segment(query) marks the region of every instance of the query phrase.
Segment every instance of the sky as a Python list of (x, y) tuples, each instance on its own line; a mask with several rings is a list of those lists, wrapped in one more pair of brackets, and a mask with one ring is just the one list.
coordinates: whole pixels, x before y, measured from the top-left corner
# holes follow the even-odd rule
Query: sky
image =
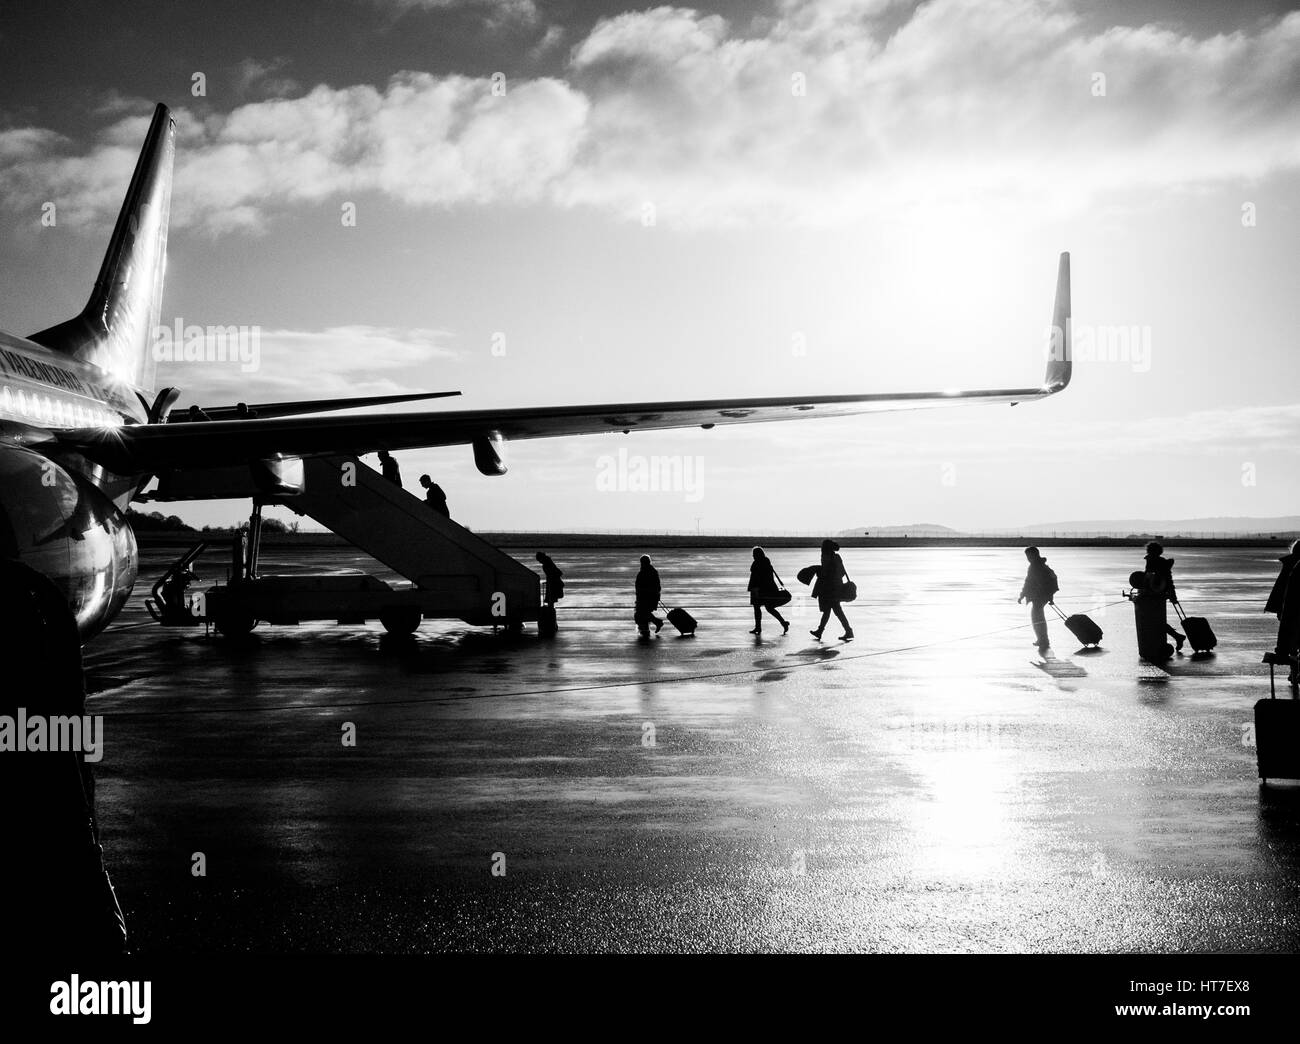
[[(467, 446), (399, 454), (408, 487), (425, 471), (446, 488), (453, 515), (474, 529), (573, 528), (815, 532), (925, 521), (973, 531), (1071, 519), (1290, 515), (1300, 511), (1300, 411), (1293, 366), (1300, 323), (1300, 14), (1279, 3), (823, 0), (637, 8), (574, 0), (377, 0), (189, 5), (141, 1), (84, 6), (54, 1), (6, 11), (0, 43), (0, 328), (23, 336), (77, 312), (88, 294), (155, 102), (166, 102), (178, 118), (177, 156), (163, 324), (242, 325), (259, 330), (258, 362), (164, 362), (157, 383), (182, 387), (181, 407), (420, 390), (461, 390), (428, 409), (1037, 385), (1060, 251), (1072, 252), (1075, 333), (1109, 349), (1078, 348), (1071, 388), (1044, 402), (778, 424), (522, 442), (507, 446), (508, 475), (480, 477)], [(201, 525), (245, 516), (246, 503), (154, 505)], [(662, 464), (669, 489), (640, 489), (637, 477)]]

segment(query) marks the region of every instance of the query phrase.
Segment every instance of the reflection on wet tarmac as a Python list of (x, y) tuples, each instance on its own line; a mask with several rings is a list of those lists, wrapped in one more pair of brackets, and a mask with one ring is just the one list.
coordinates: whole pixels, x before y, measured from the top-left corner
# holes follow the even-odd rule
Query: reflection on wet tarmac
[[(1140, 550), (1052, 549), (1064, 608), (1091, 614), (1106, 631), (1101, 652), (1080, 652), (1052, 620), (1053, 655), (1038, 658), (1024, 609), (1015, 604), (1023, 561), (1017, 548), (848, 550), (844, 558), (862, 593), (849, 609), (858, 639), (844, 644), (808, 638), (816, 611), (798, 587), (789, 635), (748, 636), (747, 551), (657, 551), (656, 565), (701, 623), (697, 640), (637, 642), (628, 607), (629, 574), (618, 551), (557, 554), (567, 580), (557, 639), (515, 638), (429, 621), (411, 642), (391, 642), (376, 628), (265, 628), (246, 647), (146, 623), (139, 588), (120, 621), (87, 649), (106, 730), (99, 794), (110, 862), (142, 950), (872, 950), (1293, 950), (1300, 939), (1300, 784), (1260, 791), (1241, 727), (1269, 685), (1259, 654), (1272, 638), (1262, 607), (1277, 556), (1265, 550), (1177, 549), (1180, 595), (1219, 631), (1218, 656), (1155, 668), (1138, 663), (1130, 609), (1117, 595)], [(316, 552), (284, 561), (300, 569), (368, 567), (350, 552)], [(791, 577), (814, 553), (774, 551), (777, 570)], [(157, 575), (169, 556), (150, 554), (141, 578)], [(207, 877), (191, 877), (191, 855), (206, 854)], [(494, 853), (503, 853), (506, 876), (491, 875)], [(356, 726), (356, 746), (341, 743), (346, 722)]]

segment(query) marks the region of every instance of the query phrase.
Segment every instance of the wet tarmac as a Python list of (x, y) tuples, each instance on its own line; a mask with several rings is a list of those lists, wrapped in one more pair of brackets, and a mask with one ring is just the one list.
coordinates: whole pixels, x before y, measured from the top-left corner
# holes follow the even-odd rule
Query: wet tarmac
[[(105, 756), (98, 768), (100, 813), (109, 862), (139, 952), (530, 951), (1294, 951), (1300, 941), (1300, 783), (1260, 786), (1245, 728), (1269, 681), (1260, 659), (1276, 628), (1261, 610), (1277, 568), (1274, 551), (1173, 548), (1180, 593), (1189, 610), (1210, 618), (1220, 638), (1215, 656), (1179, 656), (1162, 669), (1139, 663), (1131, 608), (1119, 595), (1142, 550), (1052, 548), (1066, 611), (1087, 612), (1106, 630), (1101, 650), (1082, 651), (1053, 618), (1054, 653), (1038, 658), (1025, 609), (1015, 604), (1025, 565), (1019, 549), (854, 549), (843, 556), (862, 596), (848, 608), (856, 641), (812, 640), (816, 609), (793, 576), (816, 552), (773, 551), (775, 567), (796, 589), (788, 637), (768, 618), (757, 640), (745, 592), (748, 552), (676, 550), (655, 554), (669, 604), (685, 605), (701, 620), (697, 637), (638, 640), (627, 603), (637, 557), (622, 550), (556, 553), (568, 586), (552, 641), (427, 621), (412, 642), (389, 641), (378, 627), (261, 627), (247, 646), (153, 624), (141, 600), (174, 552), (146, 552), (136, 593), (119, 622), (87, 648), (94, 713), (105, 715)], [(267, 551), (263, 572), (371, 567), (349, 551)]]

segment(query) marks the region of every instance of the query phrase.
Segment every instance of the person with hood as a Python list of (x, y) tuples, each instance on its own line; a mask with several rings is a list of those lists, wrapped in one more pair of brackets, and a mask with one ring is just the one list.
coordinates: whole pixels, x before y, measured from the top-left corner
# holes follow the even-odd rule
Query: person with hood
[(1292, 543), (1287, 554), (1281, 557), (1279, 574), (1271, 591), (1266, 606), (1266, 611), (1277, 616), (1279, 623), (1276, 654), (1290, 659), (1292, 663), (1288, 681), (1294, 685), (1300, 677), (1297, 670), (1297, 656), (1300, 651), (1300, 585), (1291, 585), (1296, 565), (1300, 558), (1300, 539)]
[[(1147, 577), (1147, 590), (1158, 595), (1163, 594), (1167, 601), (1175, 605), (1179, 604), (1172, 576), (1172, 569), (1175, 560), (1163, 558), (1163, 547), (1158, 541), (1151, 541), (1146, 546), (1145, 561)], [(1177, 652), (1181, 652), (1187, 636), (1178, 631), (1172, 624), (1165, 623), (1166, 634), (1175, 639)]]
[(1050, 646), (1044, 609), (1046, 605), (1054, 603), (1054, 595), (1059, 589), (1057, 577), (1037, 547), (1029, 546), (1024, 553), (1029, 563), (1025, 580), (1017, 604), (1028, 602), (1030, 606), (1030, 616), (1035, 636), (1034, 643), (1042, 655)]
[(433, 510), (449, 519), (450, 517), (446, 493), (437, 483), (433, 482), (429, 475), (425, 474), (420, 476), (418, 481), (425, 490), (425, 501)]
[(749, 634), (761, 635), (762, 628), (761, 617), (762, 610), (766, 609), (783, 627), (783, 635), (787, 634), (790, 625), (777, 610), (775, 602), (781, 591), (780, 581), (770, 560), (761, 547), (754, 547), (748, 589), (754, 614), (755, 627)]
[(553, 605), (564, 596), (563, 574), (548, 554), (539, 551), (534, 556), (540, 564), (546, 580), (546, 605)]
[(822, 615), (818, 627), (810, 632), (814, 638), (820, 639), (832, 612), (846, 630), (840, 640), (850, 640), (855, 636), (841, 605), (846, 592), (847, 576), (837, 542), (827, 539), (822, 542), (820, 563), (817, 569), (817, 578), (811, 593), (817, 598)]
[(662, 591), (659, 574), (647, 554), (640, 557), (640, 568), (635, 581), (635, 600), (634, 619), (642, 638), (649, 638), (649, 625), (654, 624), (656, 635), (662, 628), (663, 621), (653, 614), (660, 603)]
[(403, 484), (398, 463), (386, 449), (378, 450), (378, 456), (381, 466), (383, 477), (401, 488)]

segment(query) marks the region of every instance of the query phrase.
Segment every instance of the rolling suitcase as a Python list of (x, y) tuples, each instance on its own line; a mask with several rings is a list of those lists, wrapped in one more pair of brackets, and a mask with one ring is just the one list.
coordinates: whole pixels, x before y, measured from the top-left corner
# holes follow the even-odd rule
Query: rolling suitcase
[(1257, 701), (1254, 708), (1255, 724), (1255, 741), (1259, 778), (1266, 784), (1269, 779), (1300, 779), (1300, 700), (1268, 698)]
[(1201, 617), (1187, 617), (1178, 603), (1174, 603), (1175, 609), (1194, 652), (1199, 653), (1212, 651), (1217, 644), (1217, 638), (1207, 620)]
[(1085, 614), (1073, 614), (1068, 616), (1054, 603), (1050, 603), (1074, 637), (1084, 646), (1098, 647), (1103, 636), (1103, 629)]
[(667, 619), (678, 631), (683, 636), (694, 636), (697, 625), (695, 618), (683, 608), (678, 607), (667, 612)]

